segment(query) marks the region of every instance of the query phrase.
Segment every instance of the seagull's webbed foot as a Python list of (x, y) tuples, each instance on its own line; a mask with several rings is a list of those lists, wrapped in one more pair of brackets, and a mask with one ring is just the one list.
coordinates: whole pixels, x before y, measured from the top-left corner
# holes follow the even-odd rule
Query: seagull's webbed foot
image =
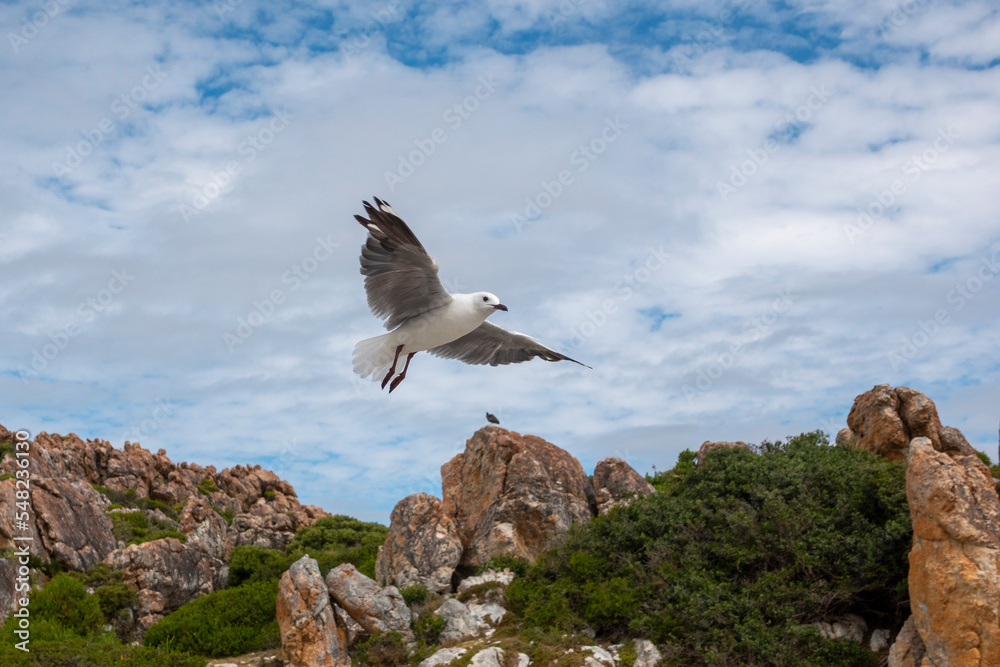
[[(389, 381), (391, 377), (395, 374), (396, 365), (398, 361), (399, 356), (404, 346), (402, 345), (397, 346), (392, 366), (389, 371), (384, 378), (381, 384), (381, 388), (384, 389), (386, 385)], [(391, 388), (390, 391), (391, 394)]]
[(409, 363), (415, 353), (410, 353), (407, 357), (403, 370), (400, 375), (393, 380), (390, 386), (389, 393), (391, 394), (392, 392), (402, 381), (405, 378)]

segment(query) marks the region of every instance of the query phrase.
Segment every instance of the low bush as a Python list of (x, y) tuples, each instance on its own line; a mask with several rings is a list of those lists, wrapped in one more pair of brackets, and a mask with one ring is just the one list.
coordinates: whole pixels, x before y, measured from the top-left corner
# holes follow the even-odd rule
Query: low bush
[(184, 533), (177, 530), (168, 522), (155, 519), (152, 520), (141, 510), (126, 512), (113, 512), (109, 513), (113, 526), (113, 534), (116, 540), (123, 540), (127, 545), (144, 543), (157, 539), (172, 537), (186, 543), (187, 537)]
[(272, 580), (245, 584), (236, 588), (215, 591), (186, 604), (151, 627), (146, 634), (146, 646), (168, 646), (174, 649), (194, 654), (215, 657), (231, 656), (280, 645), (280, 636), (276, 618), (277, 581)]
[(549, 631), (570, 631), (588, 627), (610, 640), (639, 635), (670, 646), (677, 664), (862, 665), (877, 663), (875, 655), (854, 643), (821, 639), (813, 623), (849, 612), (862, 613), (873, 623), (898, 627), (907, 604), (907, 557), (913, 534), (905, 494), (904, 466), (856, 449), (829, 446), (825, 434), (813, 432), (754, 449), (719, 449), (697, 467), (686, 452), (675, 469), (655, 475), (652, 481), (660, 492), (631, 502), (574, 529), (564, 544), (544, 554), (525, 576), (516, 578), (506, 593), (512, 608), (529, 625)]
[(183, 507), (183, 503), (176, 507), (154, 499), (137, 496), (137, 492), (133, 489), (122, 491), (101, 486), (93, 483), (92, 487), (111, 501), (112, 506), (116, 505), (120, 507), (133, 508), (143, 510), (159, 510), (172, 519), (178, 520), (180, 511)]
[(243, 545), (233, 548), (229, 557), (229, 568), (227, 584), (230, 588), (253, 582), (276, 580), (287, 570), (294, 561), (281, 551), (258, 546)]
[(352, 655), (357, 664), (366, 667), (397, 667), (408, 664), (407, 656), (408, 652), (402, 636), (397, 632), (391, 632), (384, 634), (376, 633), (356, 646)]
[(105, 620), (98, 599), (86, 591), (83, 583), (76, 577), (66, 573), (55, 576), (43, 589), (32, 593), (30, 607), (33, 622), (40, 620), (47, 620), (59, 625), (75, 635), (83, 637), (98, 633)]
[(409, 607), (416, 604), (422, 605), (430, 599), (430, 593), (426, 586), (419, 584), (412, 584), (399, 590), (405, 602)]
[(342, 563), (352, 563), (361, 572), (371, 578), (375, 578), (374, 568), (379, 546), (383, 544), (388, 530), (386, 526), (372, 522), (363, 522), (357, 519), (342, 515), (336, 515), (319, 519), (310, 526), (299, 530), (286, 549), (292, 563), (307, 553), (318, 561), (323, 577), (331, 569)]

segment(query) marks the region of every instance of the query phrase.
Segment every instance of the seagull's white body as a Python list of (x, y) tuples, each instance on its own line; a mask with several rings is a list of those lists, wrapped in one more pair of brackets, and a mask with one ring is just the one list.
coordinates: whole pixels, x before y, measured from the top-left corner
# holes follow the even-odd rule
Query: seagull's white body
[(496, 326), (485, 320), (497, 310), (508, 310), (495, 295), (487, 292), (468, 294), (449, 294), (439, 282), (437, 262), (427, 254), (417, 238), (388, 203), (375, 198), (375, 207), (364, 201), (365, 211), (370, 217), (354, 216), (369, 232), (361, 257), (361, 272), (364, 276), (368, 303), (374, 315), (385, 320), (389, 333), (360, 341), (355, 347), (353, 358), (354, 371), (363, 378), (371, 376), (376, 382), (381, 376), (383, 389), (395, 373), (397, 364), (402, 356), (406, 365), (390, 386), (391, 393), (405, 377), (410, 360), (416, 352), (425, 351), (440, 357), (458, 359), (467, 363), (496, 365), (522, 362), (537, 357), (550, 361), (565, 360), (584, 365), (542, 345), (531, 337)]
[[(383, 372), (389, 368), (395, 358), (433, 349), (459, 339), (479, 327), (496, 310), (491, 304), (489, 308), (478, 307), (479, 299), (486, 295), (499, 303), (495, 296), (485, 293), (471, 294), (451, 294), (453, 300), (444, 305), (407, 320), (395, 330), (381, 336), (360, 341), (354, 350), (354, 370), (363, 378), (370, 376), (377, 381)], [(396, 349), (401, 350), (397, 356)]]

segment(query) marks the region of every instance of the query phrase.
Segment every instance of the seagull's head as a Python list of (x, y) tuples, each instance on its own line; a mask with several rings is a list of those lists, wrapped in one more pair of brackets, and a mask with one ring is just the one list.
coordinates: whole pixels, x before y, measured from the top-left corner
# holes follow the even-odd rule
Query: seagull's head
[(488, 311), (489, 314), (497, 310), (508, 311), (507, 307), (499, 302), (499, 298), (492, 293), (484, 292), (479, 292), (472, 295), (473, 299), (473, 303), (477, 310)]

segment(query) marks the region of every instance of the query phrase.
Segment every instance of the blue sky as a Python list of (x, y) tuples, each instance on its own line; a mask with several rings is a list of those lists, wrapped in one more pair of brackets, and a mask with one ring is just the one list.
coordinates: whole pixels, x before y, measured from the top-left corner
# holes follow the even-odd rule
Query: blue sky
[[(493, 411), (511, 429), (544, 437), (575, 454), (589, 471), (605, 456), (621, 456), (642, 472), (671, 467), (680, 451), (710, 440), (778, 438), (805, 430), (841, 428), (855, 396), (879, 383), (913, 386), (936, 400), (942, 419), (996, 459), (1000, 399), (996, 328), (999, 290), (1000, 17), (990, 2), (551, 2), (324, 2), (108, 3), (95, 7), (55, 1), (0, 4), (0, 80), (8, 94), (0, 125), (0, 424), (143, 445), (203, 465), (263, 464), (291, 481), (302, 499), (331, 511), (384, 522), (397, 500), (418, 490), (440, 495), (439, 469)], [(365, 234), (352, 217), (373, 194), (391, 202), (437, 259), (449, 291), (494, 291), (510, 309), (492, 321), (532, 335), (594, 368), (537, 362), (485, 369), (419, 354), (392, 397), (350, 372), (353, 343), (382, 331), (366, 306), (357, 256)]]

